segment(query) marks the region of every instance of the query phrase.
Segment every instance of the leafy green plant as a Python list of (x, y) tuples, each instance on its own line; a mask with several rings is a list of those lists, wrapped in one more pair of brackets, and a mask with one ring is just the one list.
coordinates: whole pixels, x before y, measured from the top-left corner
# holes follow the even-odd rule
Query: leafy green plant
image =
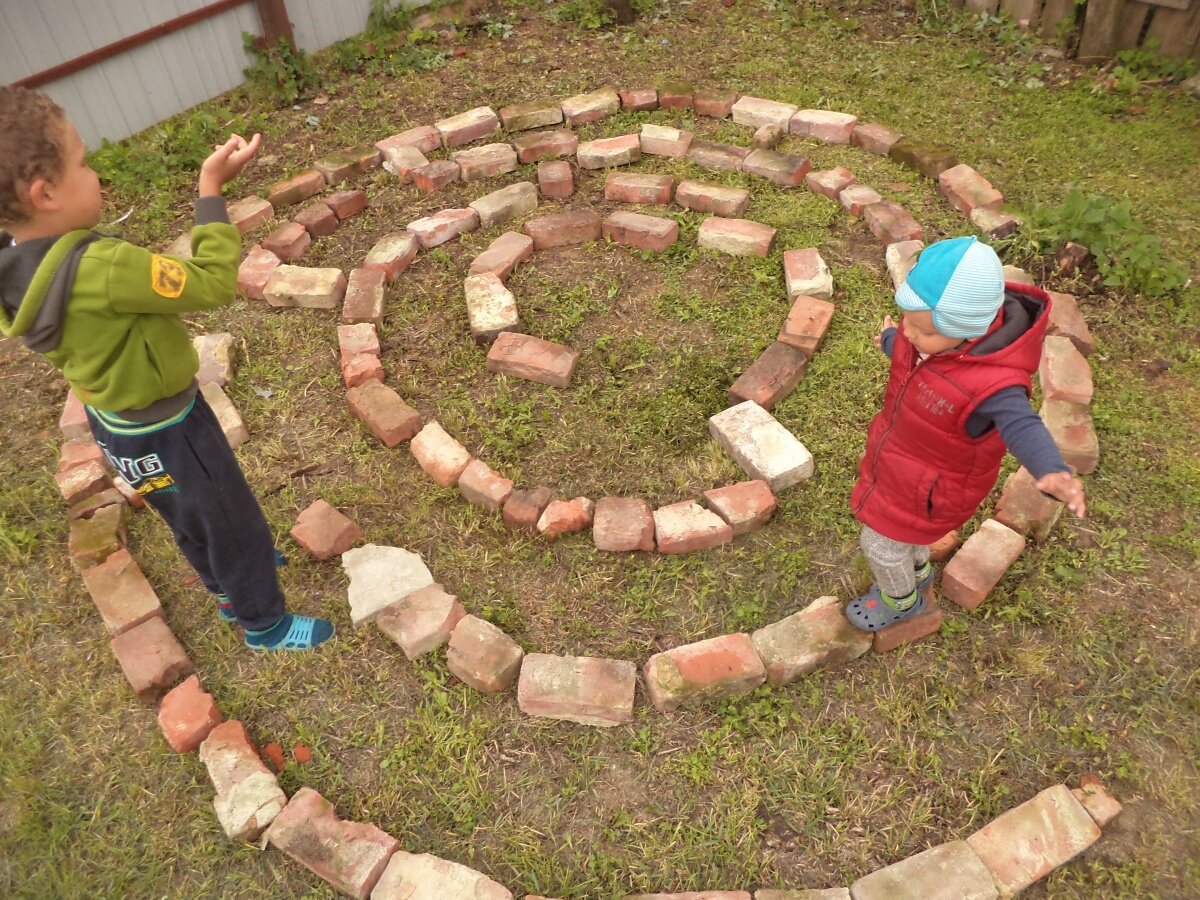
[(412, 16), (411, 9), (395, 0), (371, 0), (366, 25), (366, 33), (375, 35), (399, 32), (408, 27)]
[(262, 44), (257, 36), (243, 31), (243, 44), (245, 52), (253, 59), (253, 63), (244, 70), (244, 75), (251, 86), (276, 98), (281, 105), (292, 104), (316, 86), (318, 81), (316, 69), (308, 55), (303, 50), (293, 47), (282, 35), (275, 45)]
[(511, 37), (515, 30), (515, 26), (504, 18), (500, 17), (494, 17), (488, 14), (485, 14), (481, 17), (484, 24), (483, 28), (486, 34), (490, 36), (505, 40)]
[(1128, 74), (1139, 82), (1150, 81), (1159, 81), (1172, 84), (1181, 82), (1194, 73), (1197, 66), (1192, 59), (1172, 59), (1161, 56), (1158, 51), (1158, 42), (1150, 41), (1141, 47), (1119, 51), (1116, 55), (1117, 66), (1113, 69), (1113, 77)]
[(601, 0), (569, 0), (553, 9), (552, 19), (557, 22), (572, 22), (587, 30), (597, 30), (614, 24), (615, 18), (611, 10)]

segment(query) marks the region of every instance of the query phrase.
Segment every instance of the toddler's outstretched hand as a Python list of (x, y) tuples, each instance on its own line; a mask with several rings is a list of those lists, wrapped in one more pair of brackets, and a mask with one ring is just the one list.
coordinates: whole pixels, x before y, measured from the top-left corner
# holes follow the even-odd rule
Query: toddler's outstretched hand
[(884, 333), (890, 328), (896, 327), (895, 323), (889, 315), (885, 315), (881, 328), (880, 333), (874, 337), (874, 343), (877, 349), (882, 350), (882, 338)]
[(1036, 482), (1036, 486), (1040, 491), (1052, 495), (1064, 503), (1073, 515), (1080, 518), (1084, 517), (1086, 510), (1086, 505), (1083, 485), (1080, 480), (1065, 472), (1060, 471), (1047, 474)]
[(201, 167), (198, 192), (200, 196), (218, 196), (222, 186), (235, 178), (249, 161), (255, 156), (261, 142), (261, 135), (256, 133), (249, 141), (234, 133), (227, 141), (215, 147), (214, 151), (204, 162)]

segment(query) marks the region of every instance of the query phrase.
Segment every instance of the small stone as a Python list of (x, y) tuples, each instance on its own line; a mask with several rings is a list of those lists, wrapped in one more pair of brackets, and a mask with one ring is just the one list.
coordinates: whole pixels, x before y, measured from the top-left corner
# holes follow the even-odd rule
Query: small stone
[(433, 420), (427, 423), (410, 441), (410, 449), (414, 457), (423, 470), (437, 483), (443, 487), (451, 487), (456, 485), (459, 477), (472, 458), (464, 446), (448, 434), (437, 421)]
[(552, 100), (530, 101), (503, 107), (498, 111), (504, 129), (509, 132), (522, 131), (544, 126), (560, 124), (563, 120), (563, 112), (560, 103)]
[(379, 239), (363, 260), (362, 269), (377, 270), (384, 272), (388, 281), (392, 282), (405, 270), (418, 253), (419, 243), (416, 236), (409, 231), (390, 233)]
[(261, 224), (274, 218), (274, 208), (268, 201), (254, 194), (228, 205), (227, 212), (230, 222), (237, 227), (240, 233), (244, 234)]
[(110, 635), (117, 636), (155, 617), (163, 618), (163, 611), (159, 599), (140, 568), (126, 549), (120, 548), (100, 564), (83, 569), (81, 573), (86, 587)]
[(349, 579), (348, 598), (353, 625), (358, 626), (373, 619), (383, 610), (397, 602), (434, 583), (432, 575), (419, 555), (402, 548), (368, 544), (346, 551), (342, 556), (342, 565)]
[(346, 277), (339, 268), (312, 268), (282, 264), (273, 271), (264, 287), (264, 298), (271, 306), (322, 309), (337, 309), (343, 301), (347, 283)]
[(506, 527), (515, 530), (523, 530), (536, 533), (538, 521), (543, 511), (553, 498), (553, 493), (549, 488), (541, 487), (532, 491), (522, 490), (514, 490), (505, 502), (503, 509), (503, 520)]
[(400, 646), (407, 659), (411, 660), (430, 652), (447, 643), (453, 630), (466, 614), (463, 604), (437, 584), (430, 584), (395, 602), (378, 613), (376, 623), (380, 630)]
[(844, 615), (841, 602), (837, 597), (825, 596), (817, 599), (804, 609), (782, 620), (755, 631), (751, 636), (751, 640), (766, 669), (768, 682), (773, 686), (787, 684), (817, 669), (830, 665), (840, 665), (862, 656), (872, 648), (873, 635), (851, 625)]
[(1044, 340), (1043, 351), (1038, 371), (1043, 399), (1050, 401), (1061, 401), (1082, 405), (1090, 404), (1093, 396), (1093, 386), (1090, 365), (1069, 338), (1057, 335), (1049, 335)]
[(747, 634), (741, 633), (721, 636), (675, 648), (652, 656), (644, 666), (646, 692), (652, 704), (661, 712), (671, 712), (684, 705), (694, 705), (748, 693), (766, 681), (766, 671)]
[(421, 428), (421, 416), (417, 411), (404, 402), (397, 392), (378, 381), (368, 381), (363, 384), (347, 390), (346, 399), (352, 412), (385, 446), (394, 447), (414, 436)]
[(753, 401), (746, 401), (716, 414), (709, 419), (709, 432), (717, 442), (750, 477), (765, 481), (775, 493), (799, 483), (811, 476), (814, 470), (813, 458), (804, 445), (765, 410)]
[(805, 181), (810, 190), (834, 200), (837, 200), (841, 192), (856, 181), (854, 174), (844, 167), (839, 166), (829, 170), (810, 172), (805, 176)]
[(310, 245), (312, 237), (303, 224), (296, 222), (288, 222), (281, 225), (263, 239), (262, 247), (286, 262), (300, 258)]
[(215, 726), (222, 722), (223, 718), (211, 694), (202, 690), (198, 677), (192, 675), (167, 693), (162, 700), (158, 714), (158, 722), (168, 744), (176, 753), (187, 753), (197, 750)]
[(277, 182), (270, 187), (268, 194), (267, 201), (276, 210), (284, 206), (290, 206), (312, 197), (324, 190), (327, 185), (325, 176), (315, 169), (309, 169), (289, 178)]
[(605, 199), (610, 201), (648, 205), (670, 205), (675, 180), (669, 176), (664, 176), (635, 173), (609, 173), (605, 181)]
[(520, 182), (505, 187), (472, 201), (469, 205), (478, 215), (482, 227), (488, 227), (503, 224), (514, 218), (533, 212), (538, 206), (537, 188), (530, 182)]
[(433, 215), (418, 219), (408, 224), (407, 229), (415, 235), (424, 249), (431, 249), (478, 228), (480, 224), (479, 214), (472, 208), (453, 208), (441, 210)]
[(370, 323), (377, 327), (382, 326), (387, 275), (386, 269), (360, 268), (350, 272), (342, 309), (342, 320), (348, 323)]
[(763, 125), (756, 130), (751, 141), (752, 149), (776, 150), (787, 134), (786, 126), (772, 123)]
[(805, 295), (798, 295), (795, 300), (783, 327), (778, 336), (778, 341), (795, 348), (810, 357), (816, 352), (828, 330), (834, 311), (834, 305), (830, 302)]
[(583, 243), (600, 239), (602, 231), (602, 220), (595, 211), (588, 209), (581, 209), (568, 212), (556, 213), (527, 220), (524, 225), (525, 232), (533, 238), (535, 250), (543, 250), (549, 248)]
[(918, 222), (900, 205), (891, 201), (883, 201), (864, 207), (863, 217), (872, 233), (885, 245), (912, 240), (924, 241), (924, 231)]
[(748, 148), (725, 144), (694, 140), (689, 147), (686, 158), (697, 166), (716, 171), (740, 171), (743, 160), (747, 158), (751, 152)]
[(375, 143), (375, 147), (386, 156), (389, 150), (394, 147), (412, 147), (425, 154), (441, 149), (441, 134), (435, 127), (425, 125), (412, 128)]
[(713, 216), (706, 219), (701, 225), (697, 234), (697, 243), (699, 247), (735, 255), (765, 257), (769, 256), (776, 232), (774, 228), (754, 221), (742, 219), (733, 219)]
[(809, 160), (803, 157), (771, 150), (753, 150), (742, 162), (741, 167), (744, 172), (762, 177), (780, 186), (796, 186), (802, 184), (811, 167)]
[(494, 177), (514, 171), (518, 164), (515, 150), (508, 143), (492, 143), (478, 147), (451, 153), (450, 158), (459, 166), (461, 181), (470, 182)]
[(894, 287), (898, 289), (916, 263), (919, 253), (924, 249), (925, 243), (919, 240), (911, 240), (893, 243), (888, 245), (885, 252), (885, 262)]
[(237, 351), (233, 336), (228, 333), (197, 335), (193, 340), (193, 345), (196, 349), (199, 362), (199, 367), (196, 377), (199, 384), (212, 382), (224, 387), (232, 380), (236, 369)]
[(216, 418), (231, 448), (235, 449), (251, 438), (249, 432), (236, 408), (219, 385), (211, 382), (200, 386), (200, 392)]
[(809, 356), (794, 347), (777, 340), (765, 349), (760, 355), (735, 381), (729, 391), (729, 403), (736, 404), (745, 401), (753, 401), (765, 410), (770, 410), (791, 392), (803, 377)]
[(557, 130), (518, 135), (513, 138), (512, 143), (517, 153), (519, 163), (526, 164), (536, 162), (540, 159), (573, 156), (577, 151), (579, 143), (578, 137), (572, 131)]
[(833, 280), (828, 266), (817, 248), (806, 248), (785, 251), (783, 257), (785, 281), (788, 297), (793, 300), (800, 296), (806, 296), (825, 301), (831, 300), (833, 293)]
[(851, 136), (851, 143), (874, 154), (882, 156), (888, 156), (892, 148), (904, 135), (886, 126), (876, 123), (863, 123), (854, 127)]
[(659, 108), (657, 92), (656, 88), (638, 88), (634, 89), (623, 90), (618, 93), (622, 109), (633, 111), (647, 111)]
[(654, 155), (672, 158), (681, 158), (685, 157), (693, 139), (693, 133), (675, 128), (644, 123), (639, 136), (641, 152), (648, 155)]
[(777, 502), (768, 484), (761, 480), (753, 480), (706, 491), (703, 496), (705, 503), (732, 527), (734, 537), (759, 529), (769, 521), (777, 507)]
[(290, 533), (291, 537), (316, 560), (323, 560), (340, 555), (351, 548), (363, 536), (361, 530), (352, 520), (323, 500), (316, 500), (300, 513)]
[(484, 693), (495, 694), (504, 691), (516, 679), (524, 652), (514, 640), (493, 624), (472, 615), (466, 615), (459, 621), (450, 637), (446, 662), (451, 673), (470, 686)]
[(469, 271), (471, 275), (490, 273), (496, 275), (501, 281), (505, 281), (520, 263), (525, 261), (532, 255), (534, 247), (532, 238), (518, 232), (506, 232), (491, 242), (486, 250), (472, 261)]
[(662, 252), (678, 241), (679, 225), (674, 220), (630, 212), (621, 211), (613, 214), (604, 220), (601, 233), (608, 239), (642, 250), (653, 252)]
[(844, 188), (838, 196), (838, 201), (846, 212), (853, 216), (858, 217), (862, 216), (864, 210), (870, 206), (882, 202), (883, 198), (873, 189), (865, 185), (856, 183)]
[(732, 118), (735, 123), (756, 128), (766, 125), (775, 124), (786, 130), (799, 108), (794, 105), (746, 96), (742, 96), (731, 107)]
[(731, 218), (739, 218), (745, 214), (749, 204), (749, 190), (728, 187), (691, 180), (684, 180), (679, 185), (675, 194), (675, 201), (685, 208)]
[(147, 703), (154, 703), (177, 682), (194, 671), (193, 665), (163, 619), (153, 615), (140, 624), (132, 627), (110, 639), (110, 645), (127, 680), (140, 700)]
[(471, 334), (477, 343), (491, 343), (503, 332), (515, 331), (520, 325), (519, 314), (515, 298), (499, 277), (489, 271), (469, 276), (464, 282), (464, 291)]
[(360, 212), (369, 205), (369, 197), (363, 190), (345, 190), (335, 192), (325, 197), (323, 201), (334, 213), (340, 222)]
[(658, 552), (668, 554), (679, 554), (713, 548), (730, 542), (733, 537), (733, 529), (723, 518), (690, 500), (661, 507), (654, 511), (655, 537)]
[(238, 290), (249, 299), (263, 300), (265, 287), (272, 273), (282, 262), (279, 257), (259, 244), (255, 244), (241, 263), (238, 270), (237, 285)]
[(458, 481), (458, 488), (463, 497), (472, 504), (493, 511), (498, 511), (502, 509), (506, 501), (513, 491), (513, 481), (502, 476), (481, 460), (475, 458), (464, 470)]
[(615, 89), (606, 86), (594, 91), (569, 97), (561, 101), (561, 106), (566, 122), (571, 125), (583, 124), (597, 121), (620, 110), (620, 98)]
[(598, 169), (630, 164), (639, 160), (641, 155), (640, 137), (636, 134), (627, 134), (619, 136), (580, 143), (576, 153), (578, 164), (583, 169)]
[(460, 170), (456, 162), (446, 159), (436, 159), (424, 165), (410, 170), (411, 181), (417, 188), (427, 193), (432, 193), (460, 180)]
[(632, 721), (636, 679), (636, 667), (632, 662), (589, 657), (565, 657), (542, 654), (530, 654), (523, 659), (518, 686), (518, 706), (527, 715), (566, 720), (586, 725), (609, 727)]
[(496, 335), (494, 342), (488, 354), (486, 364), (487, 371), (525, 379), (563, 389), (569, 385), (579, 354), (571, 348), (526, 334), (505, 331)]
[(537, 170), (538, 184), (543, 195), (552, 199), (565, 199), (571, 197), (575, 192), (573, 174), (570, 164), (564, 160), (544, 160), (538, 163)]
[(946, 597), (964, 608), (971, 609), (978, 607), (1024, 549), (1026, 540), (1017, 532), (993, 519), (987, 519), (963, 545), (944, 569), (941, 578), (941, 587)]
[(501, 126), (499, 118), (490, 107), (484, 106), (435, 122), (434, 126), (441, 135), (444, 146), (449, 148), (466, 144), (498, 132)]
[(582, 531), (593, 523), (594, 503), (586, 497), (577, 497), (569, 501), (552, 500), (543, 511), (537, 522), (537, 532), (551, 542), (563, 534)]

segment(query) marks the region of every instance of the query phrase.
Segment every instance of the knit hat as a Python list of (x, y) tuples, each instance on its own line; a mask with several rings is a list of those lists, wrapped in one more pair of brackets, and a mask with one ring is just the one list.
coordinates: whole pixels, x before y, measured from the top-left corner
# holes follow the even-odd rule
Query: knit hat
[(931, 311), (933, 323), (938, 332), (948, 337), (975, 338), (985, 334), (995, 318), (1004, 298), (1004, 280), (1002, 263), (992, 248), (973, 237), (960, 237), (936, 242), (921, 252), (915, 265), (895, 293), (896, 303), (904, 310), (913, 312)]

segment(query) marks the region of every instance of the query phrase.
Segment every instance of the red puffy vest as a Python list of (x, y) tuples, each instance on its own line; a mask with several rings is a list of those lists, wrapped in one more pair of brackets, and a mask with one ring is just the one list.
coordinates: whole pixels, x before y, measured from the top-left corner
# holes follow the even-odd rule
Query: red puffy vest
[(955, 349), (921, 360), (900, 328), (896, 333), (889, 379), (882, 410), (871, 423), (851, 502), (855, 516), (870, 528), (894, 540), (914, 544), (930, 544), (965, 523), (994, 486), (1006, 447), (995, 427), (972, 439), (967, 433), (965, 424), (980, 402), (1003, 388), (1020, 385), (1031, 392), (1031, 376), (1039, 364), (1051, 303), (1049, 295), (1034, 286), (1006, 283), (1006, 292), (1026, 298), (1025, 309), (1034, 311), (1033, 321), (1026, 330), (1009, 343), (990, 352), (971, 355), (1004, 325), (1004, 312), (999, 313), (987, 334)]

